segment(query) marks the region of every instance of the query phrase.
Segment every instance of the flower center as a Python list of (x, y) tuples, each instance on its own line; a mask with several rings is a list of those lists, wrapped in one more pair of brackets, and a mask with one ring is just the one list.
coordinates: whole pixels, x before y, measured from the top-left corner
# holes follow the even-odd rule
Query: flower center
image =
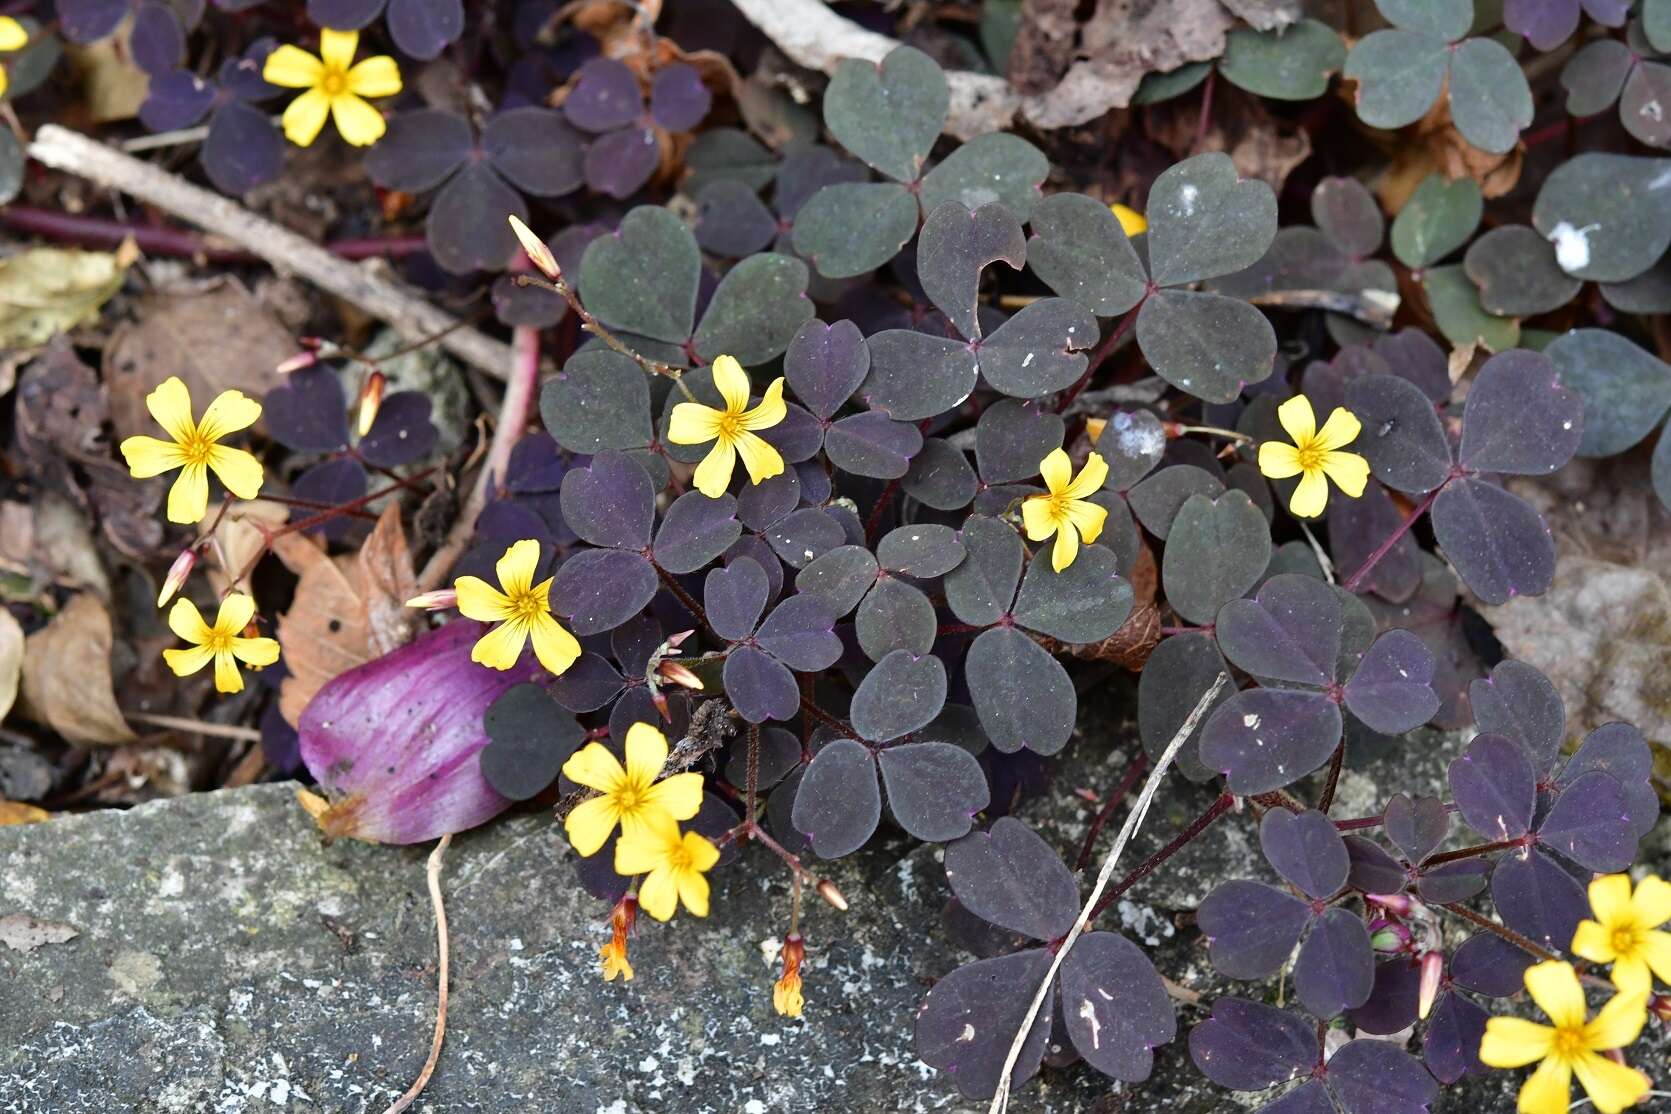
[(518, 619), (526, 621), (536, 618), (546, 610), (546, 606), (537, 594), (531, 591), (510, 593), (509, 599)]
[(1051, 493), (1048, 497), (1048, 513), (1051, 520), (1058, 527), (1069, 519), (1068, 510), (1073, 500), (1064, 493)]
[(689, 870), (692, 864), (690, 853), (681, 840), (677, 845), (671, 848), (668, 853), (668, 865), (676, 871)]
[(1569, 1061), (1577, 1059), (1580, 1054), (1588, 1050), (1588, 1045), (1581, 1027), (1564, 1027), (1557, 1027), (1553, 1051), (1556, 1056)]
[(727, 411), (721, 415), (717, 428), (717, 438), (722, 442), (731, 442), (736, 440), (744, 430), (742, 413)]
[(1307, 442), (1297, 445), (1298, 459), (1299, 466), (1303, 472), (1312, 472), (1320, 469), (1326, 452), (1313, 441), (1308, 440)]
[(331, 68), (327, 68), (322, 76), (319, 88), (327, 97), (334, 98), (347, 92), (347, 76), (344, 71)]
[(1632, 954), (1637, 948), (1637, 934), (1634, 926), (1626, 925), (1616, 928), (1612, 933), (1612, 948), (1616, 955), (1622, 956)]
[(215, 442), (205, 436), (200, 432), (195, 430), (182, 441), (177, 444), (188, 465), (201, 466), (206, 465), (214, 447)]
[(211, 630), (204, 644), (208, 648), (218, 654), (231, 652), (234, 633), (215, 628)]

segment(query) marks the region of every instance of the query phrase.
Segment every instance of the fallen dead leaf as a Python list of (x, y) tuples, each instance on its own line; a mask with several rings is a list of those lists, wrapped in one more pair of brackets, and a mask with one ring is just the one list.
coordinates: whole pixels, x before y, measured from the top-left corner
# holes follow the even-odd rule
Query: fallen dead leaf
[(1274, 117), (1259, 99), (1225, 83), (1216, 99), (1208, 128), (1196, 141), (1199, 129), (1199, 105), (1189, 98), (1176, 98), (1151, 109), (1150, 134), (1158, 142), (1172, 150), (1179, 159), (1203, 152), (1217, 151), (1229, 154), (1240, 177), (1262, 179), (1280, 194), (1287, 176), (1312, 154), (1309, 132), (1295, 123)]
[[(230, 586), (232, 577), (243, 571), (262, 551), (266, 535), (282, 525), (289, 519), (289, 508), (267, 500), (258, 499), (253, 501), (235, 501), (216, 529), (216, 544), (208, 551), (216, 557), (207, 570), (211, 584), (219, 595)], [(206, 516), (213, 521), (218, 508), (211, 505)]]
[(199, 414), (222, 390), (237, 389), (258, 400), (281, 381), (274, 368), (298, 352), (297, 345), (272, 312), (255, 299), (235, 276), (225, 276), (208, 282), (173, 288), (145, 299), (135, 311), (135, 320), (117, 328), (106, 351), (104, 365), (112, 421), (119, 438), (139, 434), (157, 435), (156, 425), (145, 407), (144, 397), (165, 379), (178, 374), (190, 389), (194, 408)]
[(45, 810), (33, 805), (0, 799), (0, 826), (21, 825), (46, 821), (51, 818), (51, 814)]
[(121, 288), (128, 268), (118, 254), (53, 248), (33, 248), (0, 260), (0, 348), (32, 348), (96, 315), (105, 302)]
[(21, 626), (9, 611), (0, 607), (0, 721), (4, 720), (14, 703), (18, 692), (22, 671), (25, 638)]
[(28, 952), (45, 945), (66, 943), (80, 935), (79, 930), (71, 925), (44, 921), (27, 914), (9, 914), (0, 918), (0, 942), (15, 951)]
[(27, 637), (24, 650), (21, 711), (35, 721), (48, 726), (73, 744), (88, 746), (130, 743), (138, 738), (121, 715), (114, 696), (110, 660), (113, 637), (110, 618), (103, 602), (95, 595), (85, 592), (75, 595), (47, 626)]
[(291, 608), (279, 618), (276, 631), (290, 675), (281, 683), (279, 712), (293, 725), (316, 692), (335, 676), (404, 645), (418, 631), (419, 614), (403, 606), (417, 591), (416, 574), (400, 520), (399, 506), (390, 504), (358, 553), (331, 559), (320, 544), (295, 533), (276, 538), (273, 551), (299, 578)]
[(7, 500), (0, 502), (0, 568), (18, 575), (28, 575), (30, 554), (34, 544), (34, 529), (33, 516), (29, 504)]
[(127, 19), (117, 33), (97, 42), (85, 45), (66, 44), (65, 54), (81, 84), (89, 117), (95, 124), (134, 119), (149, 92), (149, 78), (132, 60), (130, 41), (133, 23)]

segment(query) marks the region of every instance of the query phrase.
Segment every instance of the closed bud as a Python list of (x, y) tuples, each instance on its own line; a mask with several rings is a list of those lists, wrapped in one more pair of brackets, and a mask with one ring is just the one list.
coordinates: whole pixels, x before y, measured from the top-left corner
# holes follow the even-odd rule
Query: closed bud
[(194, 548), (188, 548), (180, 553), (172, 564), (161, 587), (157, 601), (157, 607), (162, 608), (175, 596), (189, 576), (196, 563), (196, 552)]
[(1367, 900), (1398, 916), (1408, 916), (1413, 908), (1413, 902), (1407, 894), (1398, 893), (1394, 894), (1366, 894)]
[(358, 408), (358, 434), (363, 438), (369, 433), (375, 421), (385, 393), (387, 381), (385, 376), (380, 370), (373, 370), (367, 379), (361, 393)]
[(1671, 1023), (1671, 995), (1656, 994), (1651, 996), (1648, 1005), (1648, 1011), (1652, 1014), (1662, 1023)]
[(284, 375), (313, 366), (318, 361), (322, 342), (318, 337), (301, 337), (298, 341), (301, 350), (294, 356), (280, 363), (275, 369), (277, 374)]
[(428, 610), (442, 610), (454, 608), (457, 604), (457, 594), (455, 589), (447, 588), (423, 593), (406, 601), (405, 606), (409, 608)]
[(664, 660), (657, 665), (657, 676), (661, 682), (675, 685), (694, 690), (702, 690), (704, 685), (701, 679), (683, 664), (669, 660)]
[(561, 270), (548, 246), (536, 236), (524, 222), (514, 215), (509, 215), (508, 220), (524, 252), (532, 264), (549, 279), (556, 281), (561, 277)]
[(1421, 961), (1418, 1007), (1418, 1018), (1426, 1019), (1438, 995), (1441, 985), (1444, 967), (1444, 957), (1441, 951), (1434, 950), (1424, 954)]
[(1391, 953), (1403, 950), (1409, 944), (1410, 934), (1406, 927), (1389, 924), (1372, 932), (1371, 939), (1372, 947), (1378, 952)]
[(845, 897), (832, 881), (822, 878), (817, 884), (816, 889), (820, 896), (831, 906), (839, 911), (845, 912), (849, 909), (849, 905)]

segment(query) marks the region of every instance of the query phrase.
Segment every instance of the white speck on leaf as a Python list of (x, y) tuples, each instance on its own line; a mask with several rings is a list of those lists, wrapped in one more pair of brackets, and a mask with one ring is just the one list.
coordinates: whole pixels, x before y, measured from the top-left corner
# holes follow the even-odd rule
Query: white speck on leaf
[(1091, 1030), (1091, 1037), (1093, 1049), (1100, 1049), (1100, 1023), (1093, 1004), (1088, 998), (1083, 998), (1077, 1011), (1079, 1018), (1089, 1023)]
[(1557, 263), (1565, 271), (1570, 273), (1588, 267), (1591, 257), (1588, 234), (1599, 229), (1601, 224), (1595, 222), (1580, 229), (1565, 221), (1561, 221), (1553, 228), (1548, 237), (1555, 247)]

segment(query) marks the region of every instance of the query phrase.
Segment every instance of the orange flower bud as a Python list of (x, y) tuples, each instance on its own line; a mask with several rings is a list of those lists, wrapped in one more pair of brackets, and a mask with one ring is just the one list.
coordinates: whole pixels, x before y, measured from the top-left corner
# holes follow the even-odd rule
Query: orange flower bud
[(387, 382), (386, 377), (381, 371), (373, 370), (369, 376), (361, 392), (358, 409), (358, 432), (360, 437), (365, 437), (369, 432), (376, 419), (385, 391)]
[(194, 568), (197, 559), (195, 549), (189, 548), (180, 553), (172, 564), (162, 585), (156, 605), (160, 608), (167, 604), (181, 588)]

